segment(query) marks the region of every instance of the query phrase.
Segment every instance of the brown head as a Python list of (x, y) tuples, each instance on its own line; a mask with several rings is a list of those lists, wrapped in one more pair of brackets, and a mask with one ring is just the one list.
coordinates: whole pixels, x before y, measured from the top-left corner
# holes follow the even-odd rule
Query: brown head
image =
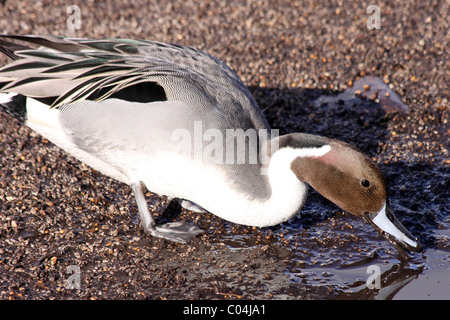
[(320, 148), (329, 145), (329, 152), (315, 156), (313, 150), (309, 156), (295, 158), (291, 165), (291, 169), (298, 179), (309, 184), (323, 196), (351, 214), (362, 217), (368, 222), (384, 237), (400, 251), (400, 246), (413, 251), (420, 251), (420, 245), (408, 231), (400, 223), (392, 212), (389, 206), (385, 180), (381, 171), (371, 159), (355, 148), (348, 144), (340, 141), (306, 134), (290, 134), (283, 140), (285, 147), (309, 149)]

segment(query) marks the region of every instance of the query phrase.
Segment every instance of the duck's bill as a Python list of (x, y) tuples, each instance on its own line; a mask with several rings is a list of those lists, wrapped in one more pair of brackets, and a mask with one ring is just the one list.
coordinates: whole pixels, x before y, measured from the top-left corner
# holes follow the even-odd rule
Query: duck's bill
[(413, 237), (411, 233), (401, 224), (391, 210), (389, 205), (386, 201), (383, 207), (376, 215), (371, 214), (367, 214), (364, 216), (365, 220), (369, 222), (379, 233), (397, 249), (401, 252), (405, 249), (409, 251), (419, 252), (423, 249), (417, 239)]

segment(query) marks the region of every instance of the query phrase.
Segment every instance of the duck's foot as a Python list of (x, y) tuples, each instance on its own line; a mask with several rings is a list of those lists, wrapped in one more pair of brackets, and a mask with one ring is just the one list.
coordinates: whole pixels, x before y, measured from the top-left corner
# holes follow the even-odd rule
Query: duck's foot
[(205, 213), (208, 211), (203, 208), (195, 203), (191, 201), (183, 199), (177, 199), (180, 206), (189, 211), (191, 211), (199, 213)]
[(174, 242), (188, 244), (192, 237), (202, 234), (205, 231), (201, 229), (190, 223), (181, 221), (179, 222), (175, 222), (167, 223), (163, 225), (159, 226), (154, 226), (149, 228), (145, 228), (145, 231), (149, 233), (154, 237), (160, 238), (172, 241)]
[(203, 230), (187, 222), (172, 222), (159, 226), (155, 225), (155, 222), (148, 209), (144, 194), (144, 185), (140, 182), (136, 182), (131, 185), (134, 192), (140, 215), (141, 224), (145, 232), (155, 237), (186, 244), (190, 242), (191, 238), (204, 232)]

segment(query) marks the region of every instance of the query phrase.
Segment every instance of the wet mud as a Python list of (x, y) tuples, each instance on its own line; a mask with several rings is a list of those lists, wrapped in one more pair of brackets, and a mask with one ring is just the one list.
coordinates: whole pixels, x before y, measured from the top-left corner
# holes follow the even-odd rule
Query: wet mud
[(139, 228), (137, 209), (130, 188), (106, 177), (82, 164), (4, 113), (0, 113), (0, 299), (282, 299), (450, 299), (449, 133), (448, 22), (448, 5), (443, 1), (420, 3), (381, 3), (381, 30), (368, 30), (366, 8), (357, 2), (332, 3), (323, 1), (305, 2), (290, 1), (281, 6), (273, 3), (202, 1), (187, 1), (166, 3), (150, 2), (78, 1), (83, 19), (81, 30), (67, 30), (66, 4), (58, 1), (8, 1), (0, 7), (0, 29), (2, 33), (33, 33), (98, 38), (142, 38), (190, 45), (207, 51), (229, 64), (250, 88), (272, 127), (280, 129), (280, 133), (305, 132), (337, 138), (355, 145), (379, 164), (386, 177), (392, 209), (406, 228), (420, 240), (426, 249), (405, 259), (367, 223), (344, 212), (310, 188), (307, 202), (297, 216), (284, 224), (269, 228), (251, 228), (230, 223), (212, 215), (189, 212), (152, 193), (147, 193), (148, 204), (159, 222), (182, 220), (193, 222), (206, 231), (187, 246), (145, 236)]

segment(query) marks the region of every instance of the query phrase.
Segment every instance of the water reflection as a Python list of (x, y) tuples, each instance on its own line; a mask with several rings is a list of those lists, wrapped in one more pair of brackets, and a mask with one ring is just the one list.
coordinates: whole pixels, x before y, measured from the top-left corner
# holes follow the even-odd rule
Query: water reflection
[(367, 282), (362, 285), (355, 288), (351, 292), (345, 291), (335, 299), (353, 299), (376, 300), (391, 300), (399, 291), (422, 273), (424, 267), (411, 268), (411, 266), (407, 264), (402, 263), (398, 265), (394, 265), (388, 270), (384, 272), (380, 275), (380, 284), (379, 288), (373, 287), (369, 289)]

